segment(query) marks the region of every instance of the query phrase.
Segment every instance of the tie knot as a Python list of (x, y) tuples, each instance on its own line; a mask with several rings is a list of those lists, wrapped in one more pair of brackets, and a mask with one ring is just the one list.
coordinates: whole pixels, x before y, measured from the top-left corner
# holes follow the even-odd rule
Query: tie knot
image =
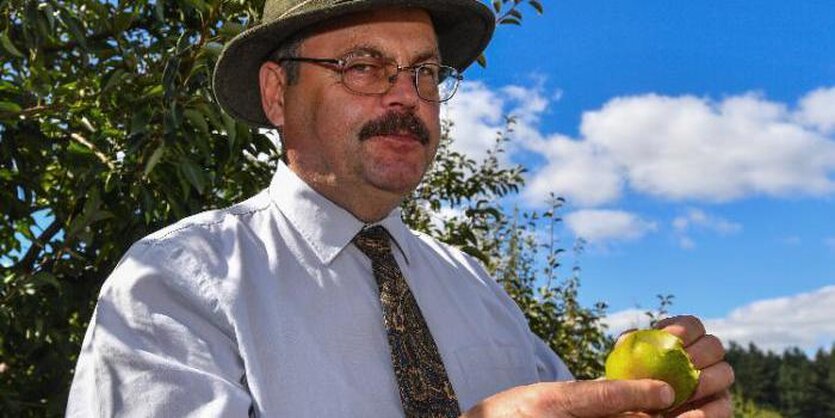
[(367, 256), (373, 260), (379, 259), (390, 254), (389, 235), (384, 227), (378, 225), (369, 228), (365, 228), (356, 235), (353, 240), (354, 244)]

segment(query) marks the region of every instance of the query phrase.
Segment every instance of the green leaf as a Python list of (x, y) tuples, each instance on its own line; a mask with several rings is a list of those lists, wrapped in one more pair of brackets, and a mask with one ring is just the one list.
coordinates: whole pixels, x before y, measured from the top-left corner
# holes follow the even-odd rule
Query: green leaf
[(104, 189), (106, 193), (110, 193), (111, 192), (115, 189), (117, 182), (117, 178), (118, 176), (113, 172), (109, 172), (106, 177), (104, 185)]
[(486, 68), (487, 66), (487, 62), (486, 57), (483, 52), (477, 58), (476, 60), (479, 65), (483, 68)]
[(56, 289), (60, 289), (61, 285), (57, 279), (51, 272), (42, 271), (37, 273), (31, 277), (31, 283), (37, 287), (41, 287), (47, 285), (52, 287)]
[(148, 127), (148, 123), (150, 119), (150, 112), (146, 107), (140, 110), (133, 113), (130, 124), (130, 130), (128, 135), (131, 136), (146, 132)]
[(230, 142), (230, 143), (234, 144), (237, 138), (237, 134), (236, 123), (234, 119), (230, 116), (224, 112), (221, 115), (224, 122), (225, 131)]
[(100, 195), (98, 189), (93, 188), (88, 192), (88, 196), (84, 204), (81, 214), (71, 221), (70, 225), (67, 228), (66, 234), (68, 238), (77, 238), (80, 232), (94, 222), (97, 216), (101, 202)]
[(202, 133), (208, 135), (209, 131), (209, 128), (205, 118), (201, 112), (195, 109), (186, 109), (184, 112), (185, 117), (189, 120), (190, 123)]
[(197, 10), (202, 13), (205, 13), (208, 9), (206, 3), (205, 3), (201, 0), (182, 0), (185, 4)]
[(84, 157), (90, 157), (94, 156), (93, 151), (88, 147), (78, 143), (79, 142), (72, 141), (67, 148), (68, 152), (77, 156)]
[(231, 38), (237, 35), (242, 32), (246, 27), (236, 22), (226, 22), (220, 27), (219, 32), (223, 37)]
[(171, 55), (167, 61), (163, 72), (162, 85), (164, 88), (164, 101), (169, 102), (176, 92), (175, 85), (176, 77), (179, 71), (180, 59), (177, 55)]
[(207, 43), (203, 47), (203, 51), (208, 55), (214, 58), (218, 57), (222, 51), (223, 45), (220, 43), (212, 41)]
[(7, 33), (3, 32), (4, 33), (0, 33), (0, 43), (5, 50), (10, 54), (17, 57), (21, 58), (24, 56), (15, 46), (11, 40), (8, 36)]
[(534, 8), (539, 15), (543, 15), (544, 11), (542, 4), (537, 0), (529, 0), (529, 4)]
[(159, 0), (155, 2), (154, 14), (158, 22), (164, 22), (165, 20), (164, 9), (165, 2)]
[(54, 9), (51, 4), (47, 3), (41, 3), (38, 7), (46, 17), (48, 22), (50, 31), (54, 31), (55, 27), (55, 13)]
[(115, 32), (119, 33), (124, 31), (130, 27), (134, 18), (134, 15), (127, 13), (118, 13), (113, 20), (113, 28)]
[(61, 9), (59, 14), (60, 20), (69, 32), (71, 36), (83, 49), (87, 49), (86, 37), (84, 27), (81, 21), (74, 16), (66, 9)]
[(205, 175), (200, 167), (196, 163), (189, 159), (184, 157), (181, 160), (179, 167), (188, 182), (197, 190), (199, 194), (202, 194), (206, 184), (206, 180)]
[(22, 108), (17, 103), (4, 101), (0, 101), (0, 111), (14, 113), (18, 113), (22, 111)]
[(493, 0), (492, 4), (494, 9), (495, 13), (499, 13), (501, 11), (502, 5), (503, 4), (502, 0)]
[(158, 163), (163, 155), (165, 151), (165, 146), (160, 144), (151, 155), (147, 162), (143, 171), (143, 177), (147, 178), (150, 173)]
[(121, 83), (126, 72), (123, 68), (118, 68), (106, 74), (102, 79), (103, 86), (100, 93), (104, 93), (111, 89), (116, 87)]
[(143, 101), (162, 96), (164, 92), (164, 88), (161, 84), (157, 84), (150, 86), (146, 87), (140, 100)]
[(510, 17), (506, 17), (501, 19), (498, 23), (501, 24), (511, 24), (519, 26), (521, 26), (521, 22), (516, 18)]

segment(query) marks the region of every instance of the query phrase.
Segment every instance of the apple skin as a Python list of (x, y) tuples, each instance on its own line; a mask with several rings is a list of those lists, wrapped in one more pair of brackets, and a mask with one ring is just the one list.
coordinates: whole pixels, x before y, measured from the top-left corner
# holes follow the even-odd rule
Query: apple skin
[(677, 336), (662, 330), (651, 329), (634, 331), (621, 338), (607, 358), (605, 364), (606, 378), (612, 380), (639, 379), (652, 379), (661, 380), (671, 385), (675, 392), (675, 400), (670, 410), (679, 406), (692, 396), (698, 384), (699, 372), (693, 365), (683, 346), (682, 342)]

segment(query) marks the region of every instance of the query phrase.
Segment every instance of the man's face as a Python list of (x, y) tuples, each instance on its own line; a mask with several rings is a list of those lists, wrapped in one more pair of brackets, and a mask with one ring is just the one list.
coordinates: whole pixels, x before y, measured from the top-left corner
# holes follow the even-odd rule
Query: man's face
[[(418, 97), (412, 73), (403, 70), (389, 91), (382, 95), (361, 95), (350, 91), (340, 83), (340, 74), (327, 65), (301, 63), (298, 82), (286, 87), (282, 106), (283, 138), (290, 167), (327, 196), (339, 202), (341, 196), (332, 194), (379, 194), (402, 197), (416, 187), (435, 155), (440, 135), (439, 104), (425, 101)], [(429, 15), (425, 11), (414, 9), (382, 9), (374, 12), (352, 15), (308, 37), (301, 45), (299, 55), (303, 57), (324, 58), (340, 58), (353, 53), (379, 55), (404, 66), (428, 62), (439, 62), (437, 40)]]

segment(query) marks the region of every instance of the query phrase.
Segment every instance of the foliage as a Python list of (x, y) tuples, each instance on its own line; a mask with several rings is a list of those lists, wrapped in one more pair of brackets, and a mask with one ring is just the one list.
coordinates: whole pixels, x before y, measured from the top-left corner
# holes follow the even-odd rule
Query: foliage
[(764, 415), (744, 415), (740, 411), (738, 416), (764, 416), (767, 411), (786, 418), (801, 417), (835, 417), (835, 345), (830, 351), (818, 350), (814, 358), (810, 358), (797, 348), (786, 350), (781, 356), (771, 352), (764, 353), (752, 343), (745, 349), (732, 342), (727, 351), (727, 360), (734, 369), (736, 377), (734, 386), (735, 404), (739, 411), (754, 410), (748, 404)]
[(649, 327), (655, 327), (656, 324), (663, 319), (669, 315), (669, 309), (673, 303), (674, 295), (670, 294), (657, 294), (656, 296), (659, 302), (658, 308), (655, 310), (651, 310), (645, 311), (645, 315), (649, 318)]
[(737, 391), (738, 392), (733, 393), (733, 416), (739, 418), (783, 418), (783, 415), (772, 409), (760, 406), (750, 399), (746, 399), (742, 393)]
[[(591, 379), (600, 377), (604, 369), (605, 357), (614, 344), (614, 340), (606, 334), (606, 327), (602, 322), (607, 305), (600, 301), (591, 308), (584, 307), (579, 303), (580, 267), (574, 264), (568, 277), (559, 280), (557, 273), (561, 266), (561, 255), (564, 251), (555, 240), (554, 229), (561, 220), (557, 214), (564, 200), (552, 196), (549, 202), (550, 208), (542, 213), (534, 212), (514, 213), (512, 218), (497, 223), (495, 229), (495, 241), (503, 255), (494, 258), (498, 263), (490, 266), (494, 277), (504, 284), (506, 290), (525, 313), (532, 331), (542, 338), (566, 363), (577, 379)], [(584, 241), (578, 240), (573, 247), (575, 258), (583, 251)], [(547, 232), (546, 238), (542, 239), (542, 232)]]
[[(279, 155), (270, 140), (223, 114), (213, 99), (210, 83), (212, 69), (223, 44), (258, 17), (264, 0), (0, 0), (0, 52), (3, 58), (0, 74), (0, 277), (0, 412), (13, 416), (61, 416), (75, 361), (100, 285), (133, 241), (157, 229), (201, 210), (226, 206), (258, 192), (267, 184)], [(437, 166), (443, 167), (420, 192), (422, 202), (476, 202), (465, 210), (475, 219), (495, 219), (498, 206), (493, 198), (482, 202), (470, 199), (486, 186), (495, 197), (519, 189), (518, 172), (481, 168), (453, 152)], [(434, 231), (447, 241), (463, 245), (483, 259), (498, 254), (497, 244), (473, 238), (490, 234), (469, 227), (464, 221)], [(512, 25), (522, 22), (521, 3), (541, 12), (539, 1), (496, 0), (492, 4), (500, 23)], [(432, 204), (414, 220), (419, 227), (437, 208)]]

